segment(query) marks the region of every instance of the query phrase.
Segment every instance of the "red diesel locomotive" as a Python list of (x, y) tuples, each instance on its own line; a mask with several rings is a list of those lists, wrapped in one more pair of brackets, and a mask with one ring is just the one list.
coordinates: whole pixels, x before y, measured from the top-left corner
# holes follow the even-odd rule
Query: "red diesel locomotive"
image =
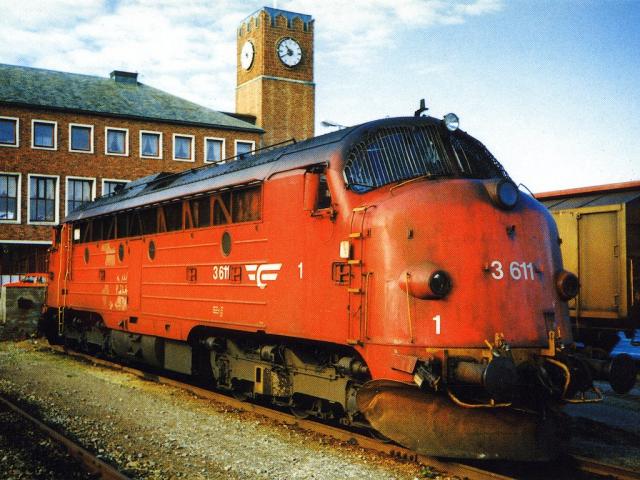
[(480, 142), (457, 128), (457, 117), (449, 113), (443, 120), (427, 117), (383, 119), (224, 163), (175, 174), (159, 174), (132, 182), (111, 196), (103, 197), (74, 211), (54, 233), (47, 304), (41, 326), (51, 342), (64, 342), (91, 352), (99, 351), (207, 379), (238, 396), (260, 398), (290, 408), (298, 415), (310, 415), (371, 429), (421, 453), (438, 456), (540, 460), (556, 456), (563, 436), (560, 407), (565, 402), (595, 401), (600, 395), (592, 379), (607, 378), (618, 392), (628, 391), (635, 381), (635, 366), (627, 356), (608, 362), (584, 358), (573, 347), (566, 303), (577, 292), (577, 277), (563, 270), (556, 227), (545, 207), (516, 187), (500, 164)]

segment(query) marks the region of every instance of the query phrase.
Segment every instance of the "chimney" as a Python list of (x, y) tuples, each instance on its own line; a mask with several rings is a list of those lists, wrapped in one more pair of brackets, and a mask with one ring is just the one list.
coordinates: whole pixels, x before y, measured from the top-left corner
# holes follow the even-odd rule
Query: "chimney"
[(138, 73), (129, 72), (123, 71), (115, 70), (110, 73), (110, 78), (116, 82), (137, 85), (137, 79)]

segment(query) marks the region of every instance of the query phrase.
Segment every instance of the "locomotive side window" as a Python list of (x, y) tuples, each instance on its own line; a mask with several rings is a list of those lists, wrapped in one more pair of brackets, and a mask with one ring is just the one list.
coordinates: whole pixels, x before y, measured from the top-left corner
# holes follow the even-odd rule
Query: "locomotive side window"
[(155, 207), (149, 207), (129, 212), (123, 212), (76, 223), (71, 227), (79, 232), (79, 236), (73, 236), (74, 243), (83, 243), (108, 240), (197, 228), (261, 220), (261, 186), (247, 187), (199, 197), (194, 199), (174, 202)]
[(140, 217), (142, 221), (143, 234), (153, 234), (157, 232), (157, 217), (156, 208), (148, 208), (141, 211)]
[(138, 236), (142, 235), (143, 229), (141, 216), (140, 212), (133, 212), (128, 214), (128, 230), (130, 236)]
[(210, 209), (210, 205), (211, 201), (209, 196), (201, 197), (190, 201), (190, 207), (192, 218), (194, 228), (205, 227), (210, 226), (211, 220)]
[(261, 201), (260, 187), (253, 187), (232, 192), (232, 221), (235, 223), (259, 220), (260, 219)]
[(383, 128), (367, 135), (350, 150), (344, 169), (344, 176), (349, 188), (357, 192), (365, 192), (384, 185), (421, 176), (437, 177), (486, 178), (509, 178), (498, 162), (482, 144), (465, 133), (460, 131), (444, 133), (439, 125), (426, 125), (417, 127), (404, 127)]
[(92, 221), (85, 221), (81, 222), (73, 223), (73, 243), (85, 243), (91, 241), (92, 231)]
[(116, 216), (112, 215), (103, 219), (103, 238), (101, 239), (107, 240), (111, 240), (116, 238)]
[(182, 229), (182, 202), (175, 202), (163, 206), (164, 213), (166, 221), (166, 227), (167, 231), (174, 231)]
[(92, 225), (90, 241), (98, 241), (102, 239), (102, 224), (101, 219), (96, 219), (92, 220)]
[(116, 215), (117, 229), (117, 238), (124, 238), (130, 236), (129, 230), (128, 219), (129, 214), (123, 213), (119, 213), (121, 214)]
[(328, 185), (326, 174), (322, 173), (320, 176), (318, 190), (318, 196), (316, 208), (320, 209), (331, 208), (331, 194)]
[(213, 195), (211, 200), (213, 205), (213, 225), (222, 225), (226, 224), (231, 223), (231, 192), (227, 191), (220, 194)]

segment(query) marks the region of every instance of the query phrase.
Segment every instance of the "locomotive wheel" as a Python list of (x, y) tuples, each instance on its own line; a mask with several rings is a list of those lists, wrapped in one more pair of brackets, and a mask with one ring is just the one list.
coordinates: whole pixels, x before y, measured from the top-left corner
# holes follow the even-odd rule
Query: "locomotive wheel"
[(372, 428), (368, 430), (370, 436), (376, 440), (380, 441), (384, 443), (391, 443), (394, 441), (378, 431), (373, 428)]
[(251, 394), (253, 390), (253, 386), (250, 382), (242, 381), (238, 381), (234, 380), (232, 386), (231, 395), (237, 400), (243, 402), (250, 398)]
[(248, 399), (248, 395), (244, 392), (235, 390), (232, 390), (231, 393), (232, 397), (239, 401), (243, 402), (247, 400)]
[(305, 397), (296, 395), (293, 400), (293, 402), (290, 408), (291, 413), (297, 418), (302, 419), (306, 419), (312, 414), (312, 410), (314, 405), (314, 400), (310, 398)]
[(307, 419), (310, 415), (308, 411), (297, 407), (293, 405), (289, 407), (290, 411), (296, 418), (301, 419)]

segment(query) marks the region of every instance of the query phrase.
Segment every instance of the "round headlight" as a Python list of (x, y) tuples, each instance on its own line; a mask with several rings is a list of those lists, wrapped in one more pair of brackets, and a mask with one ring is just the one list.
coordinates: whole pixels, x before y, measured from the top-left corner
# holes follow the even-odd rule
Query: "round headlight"
[(444, 123), (447, 129), (452, 132), (457, 130), (459, 127), (459, 119), (457, 115), (453, 113), (447, 113), (443, 118)]
[(450, 276), (446, 272), (442, 270), (438, 270), (433, 272), (429, 279), (429, 287), (435, 296), (441, 298), (447, 295), (451, 290), (452, 285)]
[(519, 193), (518, 189), (514, 183), (508, 180), (504, 179), (498, 183), (497, 188), (497, 199), (499, 203), (502, 207), (506, 209), (510, 209), (514, 207), (518, 200)]
[(556, 288), (561, 299), (566, 301), (570, 300), (576, 296), (579, 292), (579, 281), (578, 277), (574, 274), (565, 270), (561, 270), (556, 276)]

